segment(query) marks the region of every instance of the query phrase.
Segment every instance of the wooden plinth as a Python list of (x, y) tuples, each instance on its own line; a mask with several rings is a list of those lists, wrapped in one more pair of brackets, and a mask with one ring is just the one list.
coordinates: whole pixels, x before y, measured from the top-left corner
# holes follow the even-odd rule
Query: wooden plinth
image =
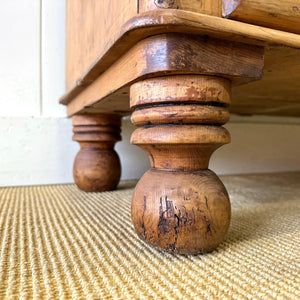
[(73, 129), (73, 140), (79, 142), (80, 146), (80, 150), (77, 155), (74, 162), (73, 171), (74, 180), (76, 184), (80, 189), (88, 192), (105, 191), (115, 189), (120, 179), (121, 170), (120, 161), (118, 155), (114, 150), (114, 146), (117, 141), (121, 140), (120, 132), (121, 116), (114, 114), (85, 114), (83, 115), (76, 115), (72, 117)]
[(224, 186), (215, 174), (208, 169), (209, 160), (213, 152), (222, 145), (230, 142), (230, 136), (227, 130), (221, 126), (229, 119), (228, 107), (230, 100), (230, 94), (231, 84), (229, 80), (212, 76), (192, 75), (181, 75), (149, 79), (133, 84), (131, 88), (131, 107), (135, 109), (132, 115), (132, 122), (139, 127), (132, 135), (131, 142), (139, 146), (146, 151), (149, 156), (152, 168), (143, 175), (136, 187), (132, 200), (132, 220), (137, 234), (148, 243), (169, 252), (184, 254), (196, 254), (209, 252), (215, 249), (223, 239), (228, 229), (230, 221), (230, 204), (228, 195)]

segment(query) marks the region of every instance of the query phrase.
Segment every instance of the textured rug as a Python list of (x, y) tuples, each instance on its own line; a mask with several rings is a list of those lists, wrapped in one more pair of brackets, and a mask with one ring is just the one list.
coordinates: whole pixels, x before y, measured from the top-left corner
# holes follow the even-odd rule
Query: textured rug
[(117, 191), (101, 193), (85, 193), (80, 191), (73, 185), (0, 188), (0, 299), (176, 299), (300, 299), (300, 172), (268, 175), (224, 176), (222, 179), (229, 191), (232, 204), (232, 220), (230, 229), (225, 240), (216, 251), (208, 255), (196, 256), (176, 256), (160, 252), (148, 246), (137, 238), (130, 220), (130, 202), (135, 182), (122, 182)]

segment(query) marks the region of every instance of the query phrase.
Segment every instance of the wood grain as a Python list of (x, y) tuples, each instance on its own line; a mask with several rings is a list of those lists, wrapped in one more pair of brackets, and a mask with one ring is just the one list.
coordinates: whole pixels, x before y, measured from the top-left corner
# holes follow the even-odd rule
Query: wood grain
[[(114, 98), (113, 93), (135, 81), (148, 77), (154, 77), (169, 74), (204, 74), (217, 75), (229, 78), (235, 83), (239, 84), (257, 79), (262, 76), (263, 60), (263, 50), (261, 47), (232, 42), (228, 42), (212, 38), (199, 36), (170, 33), (171, 34), (158, 35), (145, 39), (137, 44), (88, 87), (83, 90), (68, 106), (67, 110), (69, 116), (87, 107), (95, 105), (94, 107), (112, 112), (116, 109), (129, 112), (128, 101), (128, 95), (125, 90), (124, 98)], [(97, 104), (99, 99), (103, 99)]]
[(242, 114), (263, 114), (289, 116), (300, 116), (300, 59), (295, 58), (300, 56), (300, 50), (297, 51), (289, 48), (282, 48), (276, 47), (266, 50), (264, 57), (265, 63), (263, 80), (257, 82), (253, 82), (246, 85), (240, 86), (233, 88), (232, 97), (232, 103), (231, 112)]
[(300, 34), (300, 0), (266, 0), (262, 1), (256, 0), (223, 0), (223, 17), (232, 19), (244, 22), (281, 30)]
[(168, 172), (153, 170), (149, 170), (143, 176), (138, 183), (134, 191), (131, 209), (132, 221), (139, 237), (149, 243), (153, 246), (168, 252), (183, 254), (201, 254), (213, 251), (222, 241), (228, 229), (231, 215), (229, 198), (226, 190), (224, 186), (217, 176), (211, 170), (204, 170), (190, 173)]
[(217, 16), (221, 17), (222, 13), (222, 0), (201, 0), (203, 1), (195, 0), (139, 0), (139, 13), (145, 12), (150, 10), (161, 9), (175, 9), (191, 11), (204, 14)]
[[(151, 104), (158, 104), (179, 102), (200, 103), (205, 104), (214, 103), (218, 103), (222, 105), (227, 105), (230, 103), (231, 81), (224, 78), (217, 78), (210, 76), (199, 76), (195, 82), (195, 76), (191, 75), (187, 75), (182, 77), (178, 80), (179, 76), (174, 76), (170, 78), (164, 77), (150, 79), (146, 81), (141, 81), (137, 83), (131, 88), (130, 95), (130, 107), (135, 108), (150, 102), (149, 98), (151, 94)], [(172, 99), (172, 91), (177, 88), (176, 97)], [(156, 89), (157, 85), (159, 85), (161, 89)], [(154, 90), (149, 89), (150, 85)], [(224, 59), (224, 64), (227, 62)], [(147, 94), (149, 91), (150, 95)]]
[(81, 75), (93, 62), (101, 53), (113, 35), (118, 32), (124, 23), (137, 14), (137, 0), (86, 0), (67, 0), (66, 5), (66, 90), (70, 89), (74, 85)]
[[(293, 79), (287, 83), (292, 88), (287, 91), (279, 81), (276, 86), (268, 79), (267, 81), (261, 80), (261, 89), (267, 85), (269, 91), (268, 95), (261, 94), (258, 98), (253, 98), (259, 106), (258, 113), (275, 114), (293, 115), (295, 116), (300, 115), (300, 106), (294, 103), (284, 103), (284, 98), (277, 99), (275, 89), (272, 93), (272, 88), (280, 87), (287, 92), (289, 100), (292, 96), (296, 99), (300, 97), (300, 89), (298, 85), (300, 73), (297, 69), (299, 65), (299, 60), (300, 38), (298, 35), (242, 23), (238, 22), (190, 12), (177, 10), (158, 10), (142, 14), (128, 21), (109, 41), (106, 45), (99, 53), (98, 57), (78, 79), (76, 83), (61, 99), (61, 103), (67, 104), (74, 99), (76, 103), (76, 110), (69, 108), (69, 115), (79, 111), (101, 112), (102, 111), (121, 111), (125, 114), (130, 112), (128, 102), (129, 85), (117, 88), (111, 90), (111, 94), (105, 94), (104, 98), (97, 104), (93, 101), (83, 100), (80, 107), (78, 95), (90, 85), (94, 83), (96, 79), (100, 82), (97, 78), (127, 51), (140, 40), (150, 35), (154, 35), (164, 32), (182, 32), (205, 35), (222, 38), (231, 41), (235, 40), (244, 43), (265, 46), (266, 48), (265, 57), (270, 56), (271, 61), (276, 61), (278, 66), (285, 65), (281, 69), (281, 73), (290, 68), (295, 69)], [(249, 98), (246, 93), (242, 93), (242, 97), (236, 97), (234, 92), (232, 109), (237, 113), (247, 113), (247, 106), (249, 106), (249, 113), (256, 113), (255, 106), (251, 106), (251, 102), (245, 103)], [(276, 77), (276, 69), (273, 64), (266, 70)], [(273, 52), (279, 47), (280, 51), (272, 58)], [(285, 59), (287, 52), (290, 60)], [(242, 91), (243, 87), (238, 87), (237, 89)], [(264, 110), (264, 101), (265, 103), (265, 113)], [(243, 97), (246, 97), (243, 103)], [(286, 78), (285, 74), (282, 78)], [(101, 99), (101, 96), (96, 99)]]
[(115, 189), (120, 179), (121, 171), (120, 161), (118, 156), (114, 149), (114, 144), (121, 139), (120, 133), (121, 119), (121, 115), (109, 114), (88, 114), (83, 115), (76, 115), (72, 117), (73, 129), (73, 140), (79, 142), (80, 146), (80, 149), (74, 161), (73, 172), (74, 181), (79, 188), (87, 192), (104, 191)]
[(143, 14), (133, 18), (121, 27), (120, 31), (116, 32), (103, 49), (101, 49), (93, 62), (81, 75), (65, 94), (61, 98), (60, 103), (67, 104), (98, 77), (102, 73), (106, 70), (140, 40), (152, 35), (169, 32), (179, 32), (204, 35), (207, 35), (231, 41), (235, 41), (262, 46), (277, 45), (281, 45), (293, 48), (300, 49), (300, 38), (298, 35), (286, 33), (269, 29), (211, 16), (178, 10), (159, 10)]
[[(163, 110), (160, 109), (160, 106), (155, 106), (134, 111), (131, 116), (132, 122), (137, 126), (149, 125), (162, 124), (166, 124), (170, 123), (175, 124), (184, 124), (191, 123), (195, 124), (199, 123), (204, 124), (216, 124), (221, 125), (226, 123), (229, 119), (229, 112), (227, 108), (221, 107), (217, 107), (209, 105), (193, 104), (186, 106), (179, 105), (165, 106)], [(177, 117), (179, 114), (180, 118)]]
[(152, 245), (169, 252), (184, 254), (196, 254), (209, 252), (215, 249), (222, 240), (228, 228), (230, 219), (230, 204), (227, 192), (222, 183), (212, 171), (207, 170), (210, 158), (213, 152), (222, 145), (230, 142), (230, 136), (227, 130), (221, 126), (229, 117), (228, 111), (220, 105), (228, 105), (230, 96), (230, 81), (222, 78), (197, 75), (184, 75), (180, 76), (171, 76), (149, 79), (133, 84), (130, 91), (131, 105), (135, 110), (132, 116), (132, 122), (140, 127), (133, 132), (130, 143), (140, 146), (149, 156), (152, 169), (145, 173), (136, 187), (132, 200), (132, 218), (135, 229), (139, 236)]

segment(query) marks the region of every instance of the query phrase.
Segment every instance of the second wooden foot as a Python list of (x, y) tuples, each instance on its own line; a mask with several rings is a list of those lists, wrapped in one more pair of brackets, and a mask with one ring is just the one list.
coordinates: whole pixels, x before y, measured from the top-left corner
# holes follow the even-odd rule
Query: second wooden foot
[(74, 161), (73, 170), (73, 175), (75, 183), (80, 189), (88, 192), (105, 191), (115, 189), (119, 182), (121, 173), (120, 159), (114, 149), (114, 144), (121, 139), (120, 132), (120, 128), (121, 116), (113, 114), (95, 114), (93, 115), (77, 115), (72, 118), (74, 127), (73, 131), (74, 133), (73, 140), (77, 141), (80, 145), (80, 149)]

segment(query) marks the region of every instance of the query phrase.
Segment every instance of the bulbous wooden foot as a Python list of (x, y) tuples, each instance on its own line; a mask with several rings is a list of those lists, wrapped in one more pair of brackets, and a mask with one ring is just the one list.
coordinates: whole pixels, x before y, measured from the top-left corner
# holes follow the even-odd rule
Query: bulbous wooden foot
[(88, 192), (113, 190), (117, 185), (119, 181), (121, 172), (120, 165), (120, 161), (118, 156), (116, 152), (112, 149), (108, 149), (98, 148), (97, 145), (83, 145), (77, 155), (74, 161), (73, 172), (74, 180), (76, 184), (80, 189)]
[(217, 176), (213, 172), (209, 170), (194, 172), (172, 172), (160, 170), (149, 170), (143, 176), (136, 187), (132, 201), (132, 218), (135, 229), (139, 236), (147, 242), (168, 252), (172, 252), (182, 254), (197, 254), (210, 252), (216, 248), (223, 239), (228, 229), (230, 221), (230, 203), (228, 195), (224, 186)]
[(114, 149), (114, 144), (121, 139), (120, 134), (121, 116), (113, 114), (97, 114), (93, 115), (76, 115), (72, 117), (74, 135), (72, 139), (80, 143), (80, 149), (74, 161), (73, 170), (73, 175), (75, 183), (80, 189), (87, 192), (105, 191), (115, 189), (119, 182), (121, 173), (120, 159)]
[(131, 142), (139, 146), (146, 151), (150, 158), (152, 169), (145, 173), (137, 185), (132, 200), (132, 220), (136, 231), (140, 237), (150, 244), (165, 251), (182, 254), (199, 254), (213, 251), (223, 239), (228, 229), (230, 221), (230, 204), (228, 195), (224, 186), (217, 176), (208, 169), (209, 160), (212, 154), (216, 149), (230, 141), (230, 136), (227, 130), (221, 126), (229, 120), (228, 104), (229, 106), (231, 84), (229, 80), (212, 76), (192, 75), (182, 75), (149, 79), (133, 84), (131, 88), (131, 105), (135, 110), (132, 115), (132, 122), (139, 127), (132, 135)]

